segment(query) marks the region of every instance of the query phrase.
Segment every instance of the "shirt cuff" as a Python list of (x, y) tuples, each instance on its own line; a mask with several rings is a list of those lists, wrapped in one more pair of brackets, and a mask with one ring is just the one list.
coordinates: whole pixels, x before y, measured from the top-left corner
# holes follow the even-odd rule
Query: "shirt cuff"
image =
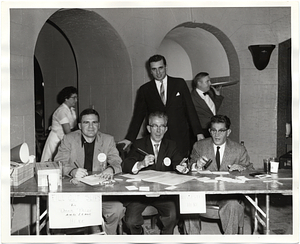
[(110, 165), (106, 168), (111, 168), (113, 170), (113, 174), (115, 174), (115, 169), (111, 166)]
[(135, 174), (137, 174), (139, 171), (138, 166), (138, 162), (136, 162), (132, 169), (132, 173)]

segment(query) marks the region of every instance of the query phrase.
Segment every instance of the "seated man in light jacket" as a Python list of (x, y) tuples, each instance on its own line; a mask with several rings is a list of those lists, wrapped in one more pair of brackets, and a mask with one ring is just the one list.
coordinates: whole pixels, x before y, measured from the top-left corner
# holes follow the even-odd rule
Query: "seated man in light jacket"
[[(121, 162), (121, 158), (119, 157), (119, 153), (115, 145), (114, 137), (100, 132), (100, 118), (98, 112), (93, 109), (84, 109), (79, 116), (78, 130), (65, 135), (58, 149), (58, 153), (55, 157), (55, 161), (59, 161), (63, 163), (63, 175), (69, 176), (75, 179), (84, 177), (88, 175), (88, 173), (93, 171), (101, 174), (101, 177), (108, 179), (112, 179), (114, 174), (122, 173)], [(102, 206), (102, 211), (105, 223), (105, 230), (107, 234), (116, 234), (117, 227), (124, 214), (124, 208), (122, 203), (118, 201), (105, 200), (103, 197)]]
[[(199, 171), (204, 170), (204, 166), (207, 165), (208, 160), (211, 159), (212, 161), (207, 167), (206, 169), (212, 171), (235, 171), (254, 170), (252, 163), (250, 163), (250, 158), (245, 147), (238, 143), (233, 141), (228, 138), (231, 132), (230, 127), (231, 122), (227, 116), (220, 115), (216, 115), (211, 118), (209, 130), (211, 137), (197, 142), (194, 145), (189, 163), (189, 167), (194, 171), (194, 169)], [(211, 195), (207, 196), (207, 204), (219, 206), (219, 215), (224, 233), (225, 234), (238, 234), (239, 228), (243, 227), (244, 221), (244, 205), (240, 195), (235, 194), (231, 195)], [(200, 235), (200, 225), (198, 229)], [(194, 235), (198, 233), (190, 233)]]

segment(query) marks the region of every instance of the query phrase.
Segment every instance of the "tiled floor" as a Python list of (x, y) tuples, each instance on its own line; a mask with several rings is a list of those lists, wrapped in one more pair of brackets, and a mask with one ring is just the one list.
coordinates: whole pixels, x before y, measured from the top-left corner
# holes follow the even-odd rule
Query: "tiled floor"
[[(274, 194), (270, 196), (270, 235), (285, 235), (292, 234), (292, 228), (293, 224), (292, 217), (293, 216), (292, 211), (292, 196), (288, 196), (276, 195)], [(220, 228), (216, 222), (201, 221), (202, 227), (201, 234), (204, 235), (217, 234), (221, 234)], [(251, 225), (251, 219), (248, 213), (249, 213), (250, 207), (246, 204), (244, 228), (244, 234), (247, 235), (252, 234)], [(150, 219), (146, 219), (144, 226), (145, 234), (152, 235), (159, 235), (160, 231), (156, 225), (155, 229), (151, 229), (150, 223)], [(259, 198), (259, 202), (264, 206), (265, 198), (261, 196)], [(180, 235), (176, 226), (174, 233), (176, 235)], [(260, 232), (264, 229), (260, 226), (259, 230)]]

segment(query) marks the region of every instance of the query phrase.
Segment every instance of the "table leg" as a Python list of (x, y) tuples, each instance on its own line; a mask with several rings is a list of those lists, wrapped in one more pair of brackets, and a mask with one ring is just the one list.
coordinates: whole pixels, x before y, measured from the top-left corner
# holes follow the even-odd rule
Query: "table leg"
[(270, 233), (270, 228), (269, 224), (270, 222), (269, 218), (270, 214), (269, 216), (270, 206), (270, 198), (269, 194), (266, 194), (266, 235), (269, 235)]
[(36, 216), (37, 214), (36, 219), (36, 235), (39, 235), (40, 233), (40, 197), (38, 196), (36, 196)]
[[(254, 233), (256, 234), (258, 231), (258, 222), (257, 218), (258, 214), (257, 208), (255, 208), (254, 223)], [(255, 203), (257, 207), (258, 205), (258, 199), (256, 193), (255, 195)]]
[[(258, 222), (264, 226), (265, 227), (266, 227), (268, 233), (269, 228), (266, 226), (267, 218), (267, 213), (264, 212), (258, 205), (258, 199), (256, 193), (255, 195), (255, 200), (253, 200), (250, 196), (246, 195), (245, 196), (248, 201), (255, 207), (255, 220), (254, 225), (255, 223), (254, 229), (254, 233), (257, 233), (258, 226)], [(258, 213), (259, 211), (261, 215), (264, 219), (265, 217), (265, 222), (259, 215)]]

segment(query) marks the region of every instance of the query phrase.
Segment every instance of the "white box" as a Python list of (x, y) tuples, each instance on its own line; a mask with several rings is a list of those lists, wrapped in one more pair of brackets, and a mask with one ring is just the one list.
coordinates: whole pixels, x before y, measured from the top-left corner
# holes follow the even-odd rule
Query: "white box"
[(62, 173), (60, 168), (57, 162), (45, 162), (43, 163), (36, 163), (36, 172), (38, 184), (38, 186), (48, 186), (48, 175), (53, 174), (57, 176), (59, 180), (58, 181), (58, 186), (61, 186), (62, 184)]

